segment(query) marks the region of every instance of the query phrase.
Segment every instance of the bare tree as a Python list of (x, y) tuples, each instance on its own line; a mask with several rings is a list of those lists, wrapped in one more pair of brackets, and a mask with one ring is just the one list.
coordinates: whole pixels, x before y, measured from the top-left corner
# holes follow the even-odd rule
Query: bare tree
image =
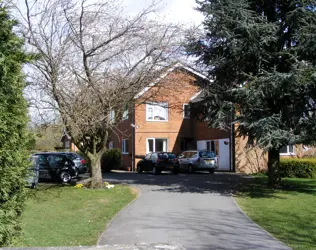
[(170, 63), (179, 48), (179, 28), (175, 25), (160, 23), (151, 18), (158, 4), (154, 2), (136, 15), (127, 16), (122, 7), (114, 0), (106, 0), (98, 2), (83, 0), (79, 1), (47, 0), (42, 1), (30, 0), (25, 0), (25, 8), (18, 8), (21, 18), (21, 31), (27, 42), (27, 48), (38, 55), (38, 59), (32, 63), (29, 78), (34, 91), (42, 97), (40, 101), (46, 107), (57, 111), (74, 143), (91, 162), (92, 187), (102, 186), (101, 165), (100, 161), (102, 156), (107, 149), (108, 136), (114, 131), (119, 134), (116, 126), (122, 116), (122, 113), (129, 104), (133, 103), (135, 95), (156, 78), (163, 67)]

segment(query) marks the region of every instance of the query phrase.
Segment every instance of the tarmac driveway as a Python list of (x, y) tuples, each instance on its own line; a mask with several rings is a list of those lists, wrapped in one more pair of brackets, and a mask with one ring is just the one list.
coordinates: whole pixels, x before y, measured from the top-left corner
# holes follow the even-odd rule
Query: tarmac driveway
[(173, 175), (169, 174), (164, 174), (156, 176), (149, 174), (123, 173), (112, 173), (104, 175), (105, 180), (112, 183), (128, 183), (139, 188), (141, 193), (138, 199), (119, 213), (110, 224), (99, 240), (99, 245), (154, 243), (177, 245), (181, 245), (186, 249), (290, 249), (275, 239), (247, 218), (237, 206), (231, 196), (232, 191), (236, 185), (249, 180), (250, 177), (228, 173), (216, 173), (212, 175), (204, 173), (190, 175), (186, 174)]

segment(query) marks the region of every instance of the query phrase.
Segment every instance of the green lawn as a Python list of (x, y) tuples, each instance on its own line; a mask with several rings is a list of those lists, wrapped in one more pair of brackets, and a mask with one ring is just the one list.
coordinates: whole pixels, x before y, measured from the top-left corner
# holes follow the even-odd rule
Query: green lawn
[(71, 186), (63, 186), (43, 185), (39, 190), (32, 191), (31, 195), (27, 203), (22, 222), (23, 235), (15, 245), (19, 247), (26, 246), (36, 247), (53, 246), (80, 246), (95, 245), (100, 235), (113, 216), (136, 197), (136, 192), (133, 192), (129, 187), (117, 185), (112, 189), (96, 190), (78, 189)]
[(306, 179), (283, 179), (282, 189), (274, 190), (266, 188), (266, 177), (256, 177), (253, 183), (242, 186), (235, 198), (237, 202), (246, 214), (257, 223), (277, 238), (295, 250), (301, 250), (316, 249), (316, 180)]

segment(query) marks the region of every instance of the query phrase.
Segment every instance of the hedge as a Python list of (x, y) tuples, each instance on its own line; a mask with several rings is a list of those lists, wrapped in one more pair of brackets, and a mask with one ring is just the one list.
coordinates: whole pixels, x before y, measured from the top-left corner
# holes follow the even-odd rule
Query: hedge
[(102, 172), (108, 172), (115, 169), (120, 169), (121, 167), (121, 153), (120, 149), (114, 148), (116, 149), (110, 149), (102, 156), (101, 161), (101, 166)]
[(300, 159), (293, 158), (289, 159), (281, 159), (280, 164), (280, 173), (281, 177), (298, 178), (308, 178), (312, 179), (316, 178), (316, 158), (308, 158)]

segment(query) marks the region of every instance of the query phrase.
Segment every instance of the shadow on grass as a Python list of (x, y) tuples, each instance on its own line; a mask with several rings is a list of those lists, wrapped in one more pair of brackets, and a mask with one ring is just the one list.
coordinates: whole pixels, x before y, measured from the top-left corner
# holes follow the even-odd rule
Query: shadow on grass
[(30, 198), (39, 201), (43, 201), (51, 199), (60, 197), (64, 187), (76, 186), (77, 182), (76, 180), (72, 180), (72, 181), (68, 183), (52, 182), (40, 182), (36, 188), (34, 189), (30, 189), (30, 191), (28, 194), (28, 198)]
[(237, 184), (235, 191), (235, 194), (239, 196), (248, 196), (252, 198), (278, 198), (283, 199), (280, 197), (274, 195), (279, 191), (290, 192), (303, 193), (305, 194), (316, 195), (316, 180), (302, 179), (295, 178), (291, 179), (286, 178), (282, 179), (282, 182), (279, 188), (275, 189), (267, 187), (268, 181), (268, 177), (261, 175), (254, 177), (251, 182)]

